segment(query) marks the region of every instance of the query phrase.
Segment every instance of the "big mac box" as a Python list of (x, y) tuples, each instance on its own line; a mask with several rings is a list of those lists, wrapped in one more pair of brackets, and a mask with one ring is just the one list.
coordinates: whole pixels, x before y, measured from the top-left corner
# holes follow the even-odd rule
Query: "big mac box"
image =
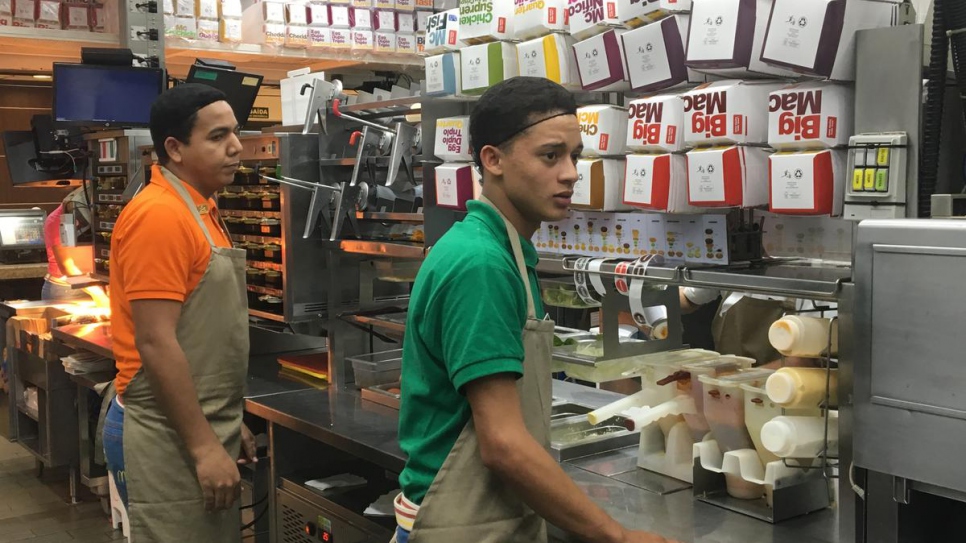
[(837, 147), (847, 145), (853, 129), (854, 94), (852, 89), (843, 85), (826, 82), (810, 82), (790, 85), (770, 93), (769, 101), (768, 144), (775, 149), (803, 149)]
[(688, 198), (691, 205), (698, 207), (739, 207), (746, 208), (764, 205), (768, 202), (768, 152), (765, 148), (742, 146), (730, 146), (695, 149), (687, 153), (688, 175)]
[(770, 93), (783, 87), (783, 83), (733, 80), (725, 80), (701, 85), (681, 95), (684, 102), (685, 126), (685, 142), (695, 145), (733, 144), (764, 144), (767, 140), (768, 118), (768, 97)]
[(635, 154), (627, 155), (623, 196), (623, 202), (630, 206), (671, 213), (696, 213), (702, 210), (688, 203), (688, 193), (687, 158), (682, 154), (666, 154)]
[(660, 95), (634, 100), (628, 103), (626, 148), (631, 152), (677, 152), (685, 149), (684, 136), (684, 102), (679, 95)]
[(826, 149), (800, 152), (779, 152), (769, 156), (769, 210), (775, 213), (802, 215), (821, 215), (840, 216), (842, 212), (845, 187), (845, 174), (847, 167), (847, 150)]

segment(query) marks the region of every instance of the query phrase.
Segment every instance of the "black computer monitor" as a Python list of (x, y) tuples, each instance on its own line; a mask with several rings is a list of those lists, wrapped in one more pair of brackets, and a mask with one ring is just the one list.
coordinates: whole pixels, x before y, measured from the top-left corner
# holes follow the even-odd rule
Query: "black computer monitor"
[(35, 135), (33, 131), (4, 131), (2, 135), (4, 151), (8, 172), (13, 186), (50, 187), (78, 186), (84, 177), (86, 162), (75, 155), (67, 154), (59, 154), (50, 156), (48, 160), (38, 162), (38, 156), (36, 150)]
[(58, 63), (53, 63), (53, 119), (57, 126), (114, 127), (118, 128), (145, 127), (149, 125), (151, 104), (163, 90), (165, 82), (164, 71), (157, 68), (145, 68)]
[(196, 65), (191, 65), (186, 82), (190, 83), (200, 83), (214, 87), (224, 92), (234, 112), (237, 121), (240, 126), (244, 127), (247, 123), (264, 76), (239, 72), (232, 70)]

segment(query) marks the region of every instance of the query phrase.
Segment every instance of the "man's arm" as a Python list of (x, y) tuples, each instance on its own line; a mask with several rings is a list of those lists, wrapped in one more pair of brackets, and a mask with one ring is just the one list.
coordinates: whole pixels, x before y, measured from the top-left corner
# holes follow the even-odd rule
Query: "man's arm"
[(206, 510), (228, 509), (238, 498), (240, 493), (240, 476), (236, 463), (224, 448), (202, 412), (195, 387), (191, 378), (187, 360), (177, 340), (176, 331), (183, 303), (170, 300), (150, 299), (131, 301), (136, 345), (151, 388), (161, 408), (182, 440), (195, 464), (195, 470), (204, 494)]
[(466, 385), (465, 390), (470, 405), (484, 465), (517, 491), (534, 511), (551, 523), (578, 536), (584, 541), (602, 543), (665, 543), (665, 539), (654, 534), (626, 530), (587, 497), (566, 474), (560, 466), (532, 436), (526, 429), (521, 410), (515, 374), (499, 374), (475, 380)]

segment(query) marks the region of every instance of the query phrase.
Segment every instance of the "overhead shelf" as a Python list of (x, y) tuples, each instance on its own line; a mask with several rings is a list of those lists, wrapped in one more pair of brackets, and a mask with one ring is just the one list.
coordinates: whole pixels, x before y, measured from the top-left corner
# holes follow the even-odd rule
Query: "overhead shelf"
[(80, 60), (81, 47), (117, 47), (120, 39), (116, 33), (96, 33), (92, 32), (0, 26), (0, 47), (4, 53), (0, 55), (0, 71), (16, 72), (17, 71), (50, 73), (52, 62), (76, 62)]
[[(834, 301), (838, 298), (842, 284), (851, 281), (852, 271), (849, 266), (813, 261), (776, 259), (759, 263), (725, 267), (677, 267), (648, 265), (645, 277), (657, 283), (672, 285), (719, 289), (727, 291), (736, 291), (815, 300)], [(542, 255), (537, 271), (550, 274), (569, 274), (574, 272), (564, 269), (564, 258), (557, 255)], [(601, 270), (613, 274), (615, 263), (605, 263)]]

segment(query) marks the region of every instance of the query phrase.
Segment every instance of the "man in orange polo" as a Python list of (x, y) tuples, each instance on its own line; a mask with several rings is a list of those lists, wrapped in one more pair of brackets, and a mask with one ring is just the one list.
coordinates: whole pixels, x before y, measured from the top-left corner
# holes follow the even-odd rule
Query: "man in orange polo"
[(239, 126), (223, 93), (209, 86), (188, 84), (165, 91), (151, 107), (150, 128), (159, 164), (153, 167), (150, 182), (120, 214), (112, 240), (111, 267), (111, 297), (114, 352), (117, 363), (117, 401), (111, 405), (105, 424), (105, 451), (109, 467), (128, 506), (131, 539), (140, 542), (239, 542), (240, 534), (238, 462), (255, 461), (254, 442), (241, 420), (249, 350), (244, 250), (233, 249), (213, 199), (214, 193), (232, 182), (242, 147), (237, 135)]

